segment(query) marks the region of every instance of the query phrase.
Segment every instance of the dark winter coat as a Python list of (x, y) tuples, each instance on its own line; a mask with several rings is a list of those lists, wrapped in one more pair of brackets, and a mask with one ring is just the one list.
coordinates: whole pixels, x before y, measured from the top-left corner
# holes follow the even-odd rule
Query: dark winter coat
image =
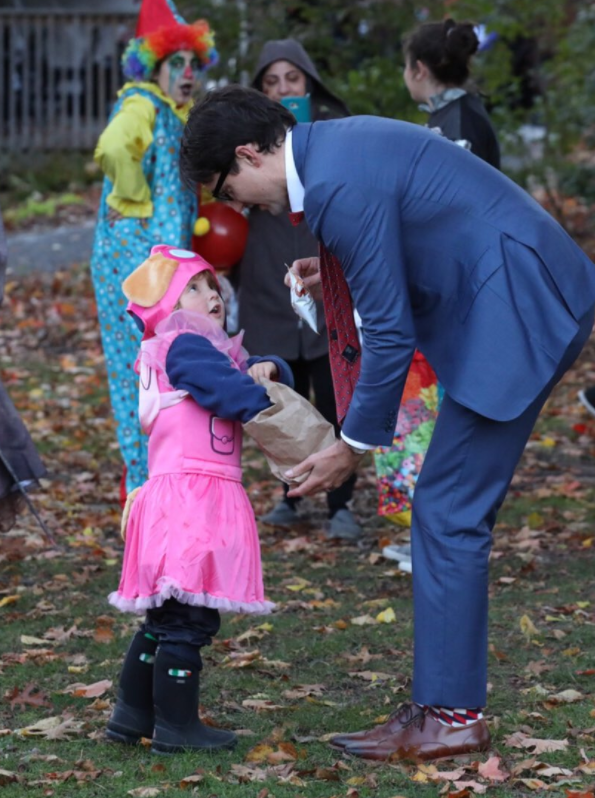
[[(34, 481), (46, 474), (45, 470), (38, 456), (33, 443), (3, 385), (0, 380), (0, 531), (6, 531), (13, 525), (19, 502), (19, 494), (15, 487), (15, 482), (3, 461), (6, 460), (19, 481), (27, 482)], [(0, 302), (2, 302), (7, 258), (7, 248), (2, 219), (0, 214)]]
[[(310, 360), (327, 355), (328, 343), (322, 304), (318, 308), (318, 336), (300, 321), (291, 306), (289, 292), (283, 281), (287, 270), (285, 264), (290, 265), (294, 259), (318, 255), (318, 243), (305, 224), (293, 228), (287, 215), (273, 216), (265, 211), (254, 209), (250, 212), (250, 228), (246, 248), (238, 270), (240, 289), (240, 327), (245, 330), (244, 344), (252, 355), (274, 354), (291, 361), (300, 358)], [(349, 116), (346, 105), (324, 86), (313, 63), (301, 45), (295, 40), (268, 41), (261, 53), (252, 85), (261, 91), (263, 73), (273, 63), (280, 60), (290, 61), (305, 73), (308, 80), (313, 121)]]

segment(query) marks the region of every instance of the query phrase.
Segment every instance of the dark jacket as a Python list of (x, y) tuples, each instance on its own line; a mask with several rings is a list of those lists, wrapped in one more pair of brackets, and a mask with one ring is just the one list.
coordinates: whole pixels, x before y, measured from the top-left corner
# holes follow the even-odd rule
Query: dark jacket
[(467, 93), (431, 113), (427, 125), (432, 128), (439, 128), (444, 136), (453, 141), (465, 140), (469, 142), (472, 152), (494, 167), (500, 170), (500, 151), (498, 141), (487, 112), (480, 98), (474, 94)]
[[(250, 213), (250, 229), (245, 251), (238, 268), (240, 310), (239, 315), (240, 328), (245, 330), (244, 345), (252, 355), (274, 354), (291, 361), (300, 358), (311, 360), (326, 355), (329, 349), (322, 305), (318, 305), (318, 335), (301, 322), (291, 307), (289, 292), (283, 281), (287, 270), (285, 264), (290, 265), (294, 259), (318, 255), (317, 241), (304, 223), (296, 227), (292, 226), (286, 214), (275, 216), (255, 208)], [(261, 90), (263, 72), (273, 63), (280, 60), (290, 61), (303, 71), (308, 79), (313, 120), (341, 117), (349, 115), (347, 107), (324, 86), (313, 63), (301, 45), (292, 39), (267, 42), (262, 49), (252, 86)]]
[[(19, 492), (15, 490), (15, 481), (3, 461), (6, 460), (19, 481), (35, 481), (39, 478), (45, 476), (46, 472), (38, 456), (33, 443), (1, 381), (0, 383), (0, 532), (6, 532), (13, 525), (16, 513), (19, 508)], [(7, 258), (7, 248), (1, 214), (0, 215), (0, 303), (2, 302)]]

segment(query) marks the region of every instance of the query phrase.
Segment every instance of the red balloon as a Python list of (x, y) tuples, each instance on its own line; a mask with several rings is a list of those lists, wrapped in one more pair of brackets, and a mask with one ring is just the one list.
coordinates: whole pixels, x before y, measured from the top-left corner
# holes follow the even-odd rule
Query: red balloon
[(209, 232), (202, 236), (193, 236), (193, 249), (218, 270), (225, 270), (231, 268), (241, 259), (245, 249), (249, 227), (247, 219), (240, 213), (224, 203), (214, 201), (201, 205), (199, 218), (207, 218), (211, 226)]

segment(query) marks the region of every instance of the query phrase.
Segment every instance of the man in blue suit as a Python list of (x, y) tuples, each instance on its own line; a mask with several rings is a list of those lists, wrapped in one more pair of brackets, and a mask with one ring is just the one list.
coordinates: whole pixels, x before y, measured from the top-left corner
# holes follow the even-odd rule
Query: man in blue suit
[[(361, 372), (337, 443), (294, 468), (294, 474), (311, 473), (293, 495), (300, 496), (337, 486), (352, 473), (364, 451), (392, 441), (397, 411), (414, 348), (427, 356), (446, 392), (415, 495), (412, 529), (415, 635), (412, 702), (401, 706), (386, 723), (369, 731), (337, 736), (332, 745), (367, 759), (405, 758), (428, 759), (487, 750), (491, 740), (481, 711), (486, 702), (487, 664), (488, 561), (495, 518), (537, 417), (553, 386), (576, 358), (592, 330), (595, 299), (595, 267), (565, 232), (535, 201), (501, 173), (432, 131), (403, 122), (367, 117), (296, 125), (285, 108), (252, 90), (232, 86), (214, 91), (191, 111), (182, 144), (182, 171), (188, 182), (201, 182), (239, 209), (255, 204), (272, 212), (304, 211), (309, 228), (339, 261), (363, 326)], [(318, 259), (308, 258), (292, 265), (314, 292), (320, 280)]]

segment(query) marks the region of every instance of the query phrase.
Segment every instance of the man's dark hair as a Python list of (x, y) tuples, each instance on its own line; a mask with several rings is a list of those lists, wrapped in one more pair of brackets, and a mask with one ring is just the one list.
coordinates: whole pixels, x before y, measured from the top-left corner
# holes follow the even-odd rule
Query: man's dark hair
[(183, 134), (180, 153), (180, 169), (183, 182), (189, 186), (210, 182), (215, 174), (228, 170), (234, 175), (238, 170), (235, 160), (235, 150), (239, 145), (255, 143), (259, 151), (271, 152), (284, 141), (286, 130), (296, 124), (295, 118), (283, 105), (270, 99), (255, 89), (232, 85), (211, 91), (191, 109)]

